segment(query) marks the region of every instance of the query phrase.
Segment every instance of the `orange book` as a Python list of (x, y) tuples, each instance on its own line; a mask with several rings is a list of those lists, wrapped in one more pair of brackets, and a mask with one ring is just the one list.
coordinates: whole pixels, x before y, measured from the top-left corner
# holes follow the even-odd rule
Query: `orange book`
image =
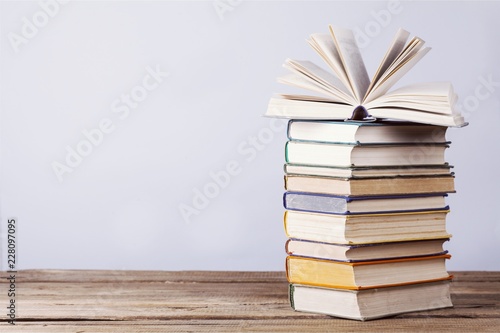
[(379, 260), (359, 262), (341, 262), (328, 260), (290, 256), (286, 257), (286, 266), (287, 278), (290, 283), (332, 288), (355, 290), (394, 286), (451, 279), (450, 275), (446, 272), (445, 261), (452, 256), (446, 254), (441, 255), (385, 260)]

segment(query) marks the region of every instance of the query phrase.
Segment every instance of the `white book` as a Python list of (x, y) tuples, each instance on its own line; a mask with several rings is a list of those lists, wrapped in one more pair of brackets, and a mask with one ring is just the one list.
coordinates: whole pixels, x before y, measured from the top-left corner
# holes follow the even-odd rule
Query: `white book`
[(350, 290), (315, 287), (296, 284), (291, 284), (289, 288), (289, 295), (292, 308), (297, 311), (319, 313), (338, 317), (364, 321), (409, 312), (431, 310), (452, 307), (450, 292), (450, 281), (444, 281), (422, 283), (402, 286), (357, 290)]

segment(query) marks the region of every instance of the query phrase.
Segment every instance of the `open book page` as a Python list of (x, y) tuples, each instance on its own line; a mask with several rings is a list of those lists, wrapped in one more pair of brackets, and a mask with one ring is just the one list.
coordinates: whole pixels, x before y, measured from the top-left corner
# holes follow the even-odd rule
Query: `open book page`
[(379, 107), (395, 107), (410, 108), (427, 112), (433, 112), (445, 114), (454, 114), (454, 105), (456, 101), (456, 95), (450, 82), (432, 82), (430, 83), (419, 83), (403, 87), (387, 93), (369, 103), (363, 104), (367, 109)]
[(388, 99), (384, 101), (380, 101), (376, 100), (367, 106), (365, 105), (369, 113), (375, 108), (386, 108), (390, 107), (395, 108), (401, 108), (417, 110), (421, 112), (443, 114), (450, 115), (454, 113), (453, 106), (447, 103), (440, 101), (435, 101), (423, 100), (418, 98), (410, 97), (407, 98), (403, 96), (398, 98), (397, 96), (393, 99)]
[(337, 76), (342, 83), (345, 88), (350, 90), (351, 95), (354, 96), (354, 94), (351, 89), (351, 85), (348, 77), (341, 60), (340, 56), (336, 47), (330, 34), (312, 34), (307, 41), (311, 46), (323, 59), (333, 71)]
[(284, 65), (284, 67), (295, 73), (302, 74), (303, 78), (311, 82), (316, 85), (318, 85), (328, 92), (336, 98), (348, 103), (354, 104), (354, 99), (345, 88), (340, 80), (332, 74), (326, 71), (320, 67), (309, 61), (303, 61), (287, 59)]
[(282, 76), (278, 78), (278, 82), (292, 86), (301, 88), (320, 93), (328, 96), (329, 101), (332, 101), (342, 103), (346, 103), (350, 104), (350, 100), (341, 96), (336, 96), (338, 95), (332, 93), (332, 91), (328, 90), (324, 87), (312, 79), (306, 78), (302, 75), (292, 74), (287, 74), (289, 75)]
[(458, 114), (454, 114), (450, 115), (419, 111), (414, 109), (398, 108), (393, 107), (391, 108), (378, 108), (370, 109), (369, 113), (373, 116), (380, 119), (390, 119), (435, 125), (441, 126), (458, 127), (466, 126), (467, 124), (462, 116)]
[(274, 96), (271, 98), (265, 115), (271, 117), (294, 119), (320, 119), (343, 120), (349, 118), (352, 113), (352, 105), (333, 103), (327, 99), (319, 98), (315, 96), (287, 95), (281, 96)]
[[(374, 96), (379, 96), (382, 94), (387, 92), (398, 80), (391, 80), (392, 84), (390, 85), (386, 84), (383, 90), (376, 92), (380, 87), (404, 65), (418, 53), (422, 48), (425, 42), (421, 39), (414, 37), (390, 65), (388, 69), (383, 73), (379, 79), (374, 85), (370, 93), (367, 94), (366, 101), (370, 101), (373, 100)], [(410, 69), (409, 67), (405, 73)]]
[(409, 32), (405, 30), (400, 28), (396, 34), (391, 44), (380, 65), (372, 79), (369, 88), (368, 88), (363, 100), (368, 96), (375, 85), (380, 79), (382, 75), (388, 71), (389, 66), (394, 63), (395, 60), (400, 54), (404, 48), (407, 40), (409, 36)]
[(355, 40), (353, 32), (350, 30), (338, 28), (334, 28), (330, 25), (330, 31), (339, 54), (344, 68), (348, 77), (353, 92), (358, 103), (360, 104), (370, 84), (370, 81), (358, 47)]
[(412, 39), (406, 46), (401, 53), (395, 60), (395, 64), (397, 64), (405, 60), (405, 58), (412, 56), (415, 53), (422, 48), (425, 43), (425, 41), (418, 37), (413, 37)]
[(373, 101), (383, 95), (415, 65), (419, 61), (420, 61), (425, 54), (431, 50), (427, 47), (418, 51), (418, 52), (410, 57), (393, 69), (391, 73), (381, 80), (381, 81), (371, 92), (366, 99), (366, 103)]
[[(400, 95), (409, 96), (413, 95), (420, 96), (424, 96), (427, 98), (435, 96), (444, 97), (450, 98), (453, 92), (453, 85), (449, 82), (427, 82), (425, 83), (417, 83), (405, 86), (394, 90), (386, 94), (386, 96), (393, 96)], [(385, 96), (380, 97), (384, 98)]]
[[(344, 120), (349, 118), (352, 113), (352, 106), (350, 105), (330, 102), (327, 98), (319, 98), (315, 96), (289, 95), (284, 95), (280, 96), (273, 96), (270, 100), (267, 111), (265, 115), (271, 117), (294, 119), (327, 120)], [(462, 116), (458, 114), (441, 114), (430, 112), (424, 112), (414, 109), (398, 107), (379, 107), (377, 108), (369, 109), (369, 113), (373, 116), (379, 119), (388, 119), (405, 121), (443, 126), (459, 127), (467, 125)]]
[(279, 94), (274, 97), (291, 100), (306, 101), (312, 101), (317, 102), (330, 103), (333, 105), (341, 105), (346, 106), (346, 108), (352, 109), (352, 105), (334, 101), (334, 100), (329, 97), (322, 97), (309, 95), (285, 94)]

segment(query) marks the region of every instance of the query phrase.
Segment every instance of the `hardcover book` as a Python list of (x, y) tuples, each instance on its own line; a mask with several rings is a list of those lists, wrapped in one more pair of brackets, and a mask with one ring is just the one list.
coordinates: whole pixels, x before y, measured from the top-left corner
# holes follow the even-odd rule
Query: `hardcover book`
[(311, 176), (293, 175), (285, 175), (285, 190), (292, 192), (304, 192), (346, 196), (400, 195), (432, 193), (451, 193), (455, 192), (454, 181), (454, 177), (450, 175), (446, 176), (394, 177), (363, 178), (359, 179), (351, 178), (342, 178)]
[(390, 242), (420, 240), (452, 237), (446, 231), (446, 216), (449, 210), (418, 212), (343, 215), (314, 213), (309, 213), (289, 210), (284, 213), (284, 225), (286, 236), (289, 238), (329, 243), (346, 244), (368, 244)]
[(311, 212), (337, 214), (360, 214), (400, 212), (407, 211), (420, 211), (444, 209), (449, 209), (445, 202), (445, 197), (448, 195), (443, 193), (431, 194), (388, 196), (368, 196), (354, 197), (329, 195), (314, 193), (292, 192), (285, 192), (283, 199), (285, 209)]
[(345, 178), (387, 177), (404, 176), (445, 175), (451, 175), (455, 174), (451, 170), (452, 166), (446, 163), (441, 165), (423, 165), (401, 166), (356, 167), (343, 167), (321, 166), (314, 166), (310, 165), (286, 163), (284, 166), (284, 171), (286, 174), (318, 176)]
[(287, 135), (290, 140), (310, 141), (330, 143), (369, 144), (397, 144), (434, 143), (446, 143), (446, 133), (447, 127), (441, 126), (426, 125), (404, 122), (371, 122), (337, 121), (310, 121), (290, 120), (288, 124)]
[(351, 262), (345, 262), (293, 256), (287, 256), (286, 263), (287, 280), (291, 283), (333, 288), (357, 290), (401, 285), (450, 279), (451, 277), (446, 270), (445, 260), (451, 257), (448, 253), (442, 255), (418, 257), (382, 260)]
[(357, 120), (372, 117), (432, 124), (440, 126), (463, 126), (467, 124), (454, 106), (457, 99), (450, 82), (419, 83), (389, 91), (431, 48), (424, 47), (425, 41), (418, 37), (414, 37), (408, 42), (409, 32), (401, 29), (397, 32), (372, 79), (370, 80), (352, 31), (331, 26), (327, 34), (316, 33), (311, 35), (308, 41), (334, 74), (308, 61), (286, 59), (284, 67), (292, 73), (278, 79), (281, 83), (310, 90), (323, 96), (284, 94), (270, 98), (266, 116), (301, 119), (336, 120), (353, 119)]
[(352, 262), (402, 258), (424, 256), (439, 255), (448, 253), (443, 248), (443, 243), (449, 239), (418, 240), (414, 241), (350, 245), (346, 244), (336, 244), (294, 239), (288, 239), (285, 245), (285, 250), (288, 255), (338, 261)]
[(289, 284), (289, 297), (292, 308), (297, 311), (317, 313), (338, 317), (363, 321), (385, 317), (408, 312), (438, 309), (452, 307), (450, 292), (450, 280), (412, 284), (404, 286), (400, 286), (359, 290), (351, 290), (315, 287), (297, 284)]
[(285, 148), (285, 159), (287, 163), (323, 166), (354, 167), (389, 166), (407, 166), (441, 164), (445, 164), (445, 151), (449, 146), (446, 144), (426, 144), (388, 145), (332, 144), (315, 142), (293, 141), (287, 141)]

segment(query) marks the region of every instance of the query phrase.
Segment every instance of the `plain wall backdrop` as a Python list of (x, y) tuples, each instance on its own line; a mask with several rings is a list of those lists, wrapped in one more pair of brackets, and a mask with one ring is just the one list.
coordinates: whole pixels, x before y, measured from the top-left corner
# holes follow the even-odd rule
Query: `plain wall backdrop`
[[(272, 93), (291, 91), (275, 79), (286, 71), (280, 66), (286, 58), (307, 59), (323, 66), (322, 61), (304, 40), (313, 32), (327, 32), (329, 23), (356, 30), (368, 72), (372, 76), (399, 26), (424, 39), (432, 49), (397, 85), (429, 81), (452, 81), (469, 126), (447, 131), (452, 144), (446, 155), (449, 163), (455, 166), (457, 193), (447, 197), (451, 210), (446, 225), (453, 238), (446, 245), (453, 258), (447, 263), (448, 270), (499, 270), (500, 216), (498, 186), (500, 103), (499, 2), (467, 2), (215, 1), (86, 1), (60, 2), (47, 0), (39, 2), (1, 1), (0, 82), (1, 193), (2, 269), (6, 269), (6, 228), (8, 217), (18, 218), (18, 268), (137, 269), (283, 270), (285, 259), (282, 204), (285, 131), (282, 125), (262, 116)], [(84, 156), (79, 158), (70, 152), (79, 150)]]

